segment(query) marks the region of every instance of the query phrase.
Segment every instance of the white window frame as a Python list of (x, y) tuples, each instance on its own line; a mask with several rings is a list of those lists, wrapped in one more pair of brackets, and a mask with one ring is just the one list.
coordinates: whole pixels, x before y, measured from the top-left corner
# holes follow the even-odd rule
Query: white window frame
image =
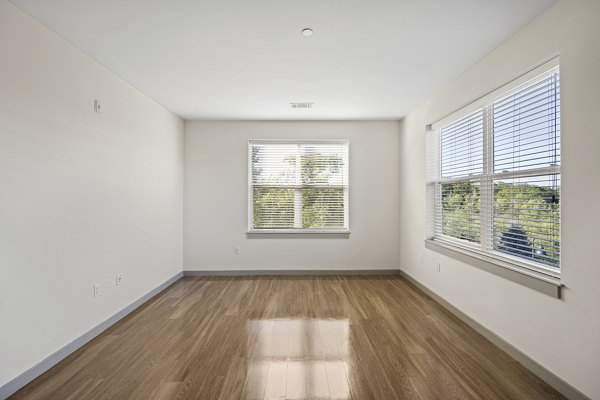
[[(350, 194), (350, 140), (346, 139), (330, 140), (316, 140), (272, 139), (250, 139), (248, 142), (248, 168), (247, 172), (248, 180), (248, 212), (247, 216), (248, 226), (247, 233), (252, 234), (260, 234), (264, 233), (271, 234), (350, 234), (349, 192)], [(344, 216), (345, 226), (342, 228), (302, 228), (302, 215), (295, 213), (294, 218), (294, 223), (295, 227), (291, 229), (259, 228), (254, 228), (253, 219), (254, 212), (253, 207), (253, 197), (252, 166), (251, 145), (256, 143), (273, 144), (345, 144), (348, 152), (347, 157), (347, 172), (348, 180), (345, 187), (344, 196)], [(294, 186), (295, 196), (295, 209), (302, 209), (302, 190), (304, 186), (299, 182)], [(296, 167), (301, 168), (300, 162), (296, 162)], [(301, 174), (297, 174), (298, 180)], [(297, 157), (301, 156), (298, 153)]]
[[(426, 241), (445, 247), (490, 263), (534, 277), (556, 285), (560, 285), (560, 272), (562, 268), (555, 268), (493, 250), (489, 236), (493, 230), (490, 225), (494, 219), (490, 217), (493, 212), (493, 180), (505, 178), (516, 178), (552, 174), (561, 175), (561, 166), (553, 166), (520, 171), (499, 173), (494, 172), (493, 145), (493, 138), (487, 125), (494, 102), (510, 96), (524, 87), (534, 84), (545, 79), (559, 71), (559, 61), (558, 56), (509, 83), (427, 127), (427, 234)], [(473, 176), (445, 179), (441, 179), (441, 129), (455, 121), (475, 112), (483, 109), (483, 173)], [(487, 191), (486, 195), (480, 194), (480, 243), (475, 243), (436, 233), (437, 215), (441, 216), (441, 183), (453, 183), (472, 181), (480, 182), (480, 193)], [(484, 199), (488, 199), (488, 204), (484, 204)]]

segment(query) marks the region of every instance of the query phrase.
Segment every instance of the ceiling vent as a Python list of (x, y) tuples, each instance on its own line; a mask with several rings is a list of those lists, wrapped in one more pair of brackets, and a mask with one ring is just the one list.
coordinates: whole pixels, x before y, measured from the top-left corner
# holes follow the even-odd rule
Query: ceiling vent
[(292, 109), (308, 109), (313, 108), (314, 103), (309, 103), (303, 102), (305, 103), (290, 103)]

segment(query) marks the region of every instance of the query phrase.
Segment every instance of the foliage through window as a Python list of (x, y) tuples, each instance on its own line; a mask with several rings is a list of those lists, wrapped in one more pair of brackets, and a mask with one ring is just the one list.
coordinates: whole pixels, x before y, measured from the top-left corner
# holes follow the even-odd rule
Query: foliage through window
[(558, 65), (537, 76), (529, 78), (507, 90), (501, 90), (488, 96), (457, 118), (450, 118), (434, 127), (428, 135), (428, 198), (430, 214), (430, 237), (494, 255), (501, 256), (508, 260), (520, 261), (544, 271), (559, 271), (560, 265), (560, 90)]
[(299, 142), (251, 140), (249, 144), (249, 231), (348, 231), (348, 141)]

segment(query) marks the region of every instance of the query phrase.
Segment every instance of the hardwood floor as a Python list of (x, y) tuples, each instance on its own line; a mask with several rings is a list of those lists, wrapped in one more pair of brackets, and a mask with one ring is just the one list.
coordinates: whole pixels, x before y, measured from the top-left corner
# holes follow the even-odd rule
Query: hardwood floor
[(13, 399), (222, 399), (351, 399), (355, 400), (426, 399), (558, 399), (563, 397), (404, 279), (397, 276), (280, 276), (276, 277), (217, 277), (185, 278), (179, 281), (14, 395)]

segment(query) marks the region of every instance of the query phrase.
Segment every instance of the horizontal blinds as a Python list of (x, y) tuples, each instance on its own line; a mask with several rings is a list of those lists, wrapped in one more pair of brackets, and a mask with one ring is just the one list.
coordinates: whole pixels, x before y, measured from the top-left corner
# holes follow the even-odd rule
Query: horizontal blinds
[(440, 184), (440, 196), (441, 206), (438, 211), (436, 227), (436, 232), (443, 235), (475, 243), (480, 243), (480, 186), (478, 182), (464, 182), (458, 183)]
[(439, 155), (440, 141), (440, 130), (429, 128), (426, 134), (426, 149), (427, 153), (426, 160), (426, 179), (427, 183), (426, 198), (426, 212), (427, 218), (426, 234), (428, 238), (434, 237), (438, 233), (437, 228), (437, 223), (439, 219), (437, 216), (439, 209), (438, 205), (439, 201), (438, 194), (438, 183), (440, 172), (440, 159)]
[(302, 216), (303, 228), (341, 228), (345, 226), (345, 203), (346, 189), (338, 187), (334, 188), (321, 188), (305, 187), (302, 191)]
[(441, 177), (446, 178), (475, 175), (483, 173), (483, 110), (480, 109), (441, 129)]
[(251, 182), (253, 186), (271, 186), (275, 187), (282, 186), (290, 186), (299, 183), (297, 171), (299, 164), (297, 159), (298, 145), (292, 144), (250, 144), (251, 168)]
[(453, 120), (428, 134), (428, 206), (433, 236), (455, 239), (474, 245), (479, 251), (490, 252), (518, 260), (556, 269), (560, 268), (560, 82), (558, 67), (493, 98), (488, 98), (481, 108)]
[(284, 188), (276, 188), (254, 187), (252, 195), (253, 201), (254, 227), (284, 228), (294, 227), (294, 215), (295, 211), (294, 198), (294, 189)]
[(559, 74), (555, 73), (539, 82), (520, 90), (506, 98), (493, 103), (494, 172), (521, 171), (536, 168), (556, 166), (560, 165), (560, 99)]
[(560, 177), (557, 173), (548, 175), (534, 176), (510, 179), (493, 180), (494, 195), (493, 232), (490, 245), (495, 250), (506, 254), (555, 267), (560, 266)]
[[(560, 164), (560, 95), (559, 74), (556, 72), (537, 82), (527, 86), (492, 104), (493, 154), (493, 174), (502, 174), (503, 178), (493, 180), (493, 212), (490, 224), (493, 232), (486, 246), (494, 250), (508, 255), (554, 267), (560, 267), (560, 174), (556, 173)], [(548, 173), (538, 174), (544, 171)]]
[(251, 183), (255, 186), (296, 186), (300, 185), (311, 186), (347, 186), (348, 182), (348, 146), (346, 141), (342, 143), (310, 144), (255, 143), (250, 143), (251, 171)]
[(303, 185), (312, 186), (334, 186), (345, 187), (348, 183), (347, 143), (341, 144), (306, 144), (300, 145), (301, 175), (301, 181)]
[(337, 142), (291, 143), (254, 141), (249, 144), (250, 170), (249, 182), (250, 186), (249, 206), (251, 229), (347, 229), (348, 177), (348, 142)]
[[(436, 201), (437, 205), (434, 214), (435, 220), (434, 229), (435, 235), (441, 235), (476, 243), (480, 242), (480, 183), (471, 181), (472, 176), (481, 176), (484, 167), (483, 158), (483, 148), (484, 128), (483, 109), (479, 109), (440, 129), (439, 142), (440, 159), (438, 176), (441, 174), (442, 180), (447, 179), (455, 180), (462, 177), (468, 180), (464, 182), (450, 183), (441, 183), (433, 192), (437, 197)], [(437, 164), (434, 162), (429, 162), (432, 166)]]

